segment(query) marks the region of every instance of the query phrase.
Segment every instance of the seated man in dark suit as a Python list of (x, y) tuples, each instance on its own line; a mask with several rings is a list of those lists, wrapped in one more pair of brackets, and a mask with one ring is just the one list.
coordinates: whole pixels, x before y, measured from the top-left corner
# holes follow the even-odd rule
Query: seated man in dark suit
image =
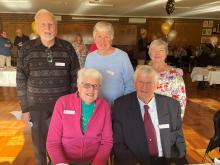
[(144, 65), (137, 68), (134, 75), (134, 84), (136, 91), (121, 97), (116, 100), (113, 106), (112, 112), (113, 124), (113, 131), (114, 143), (113, 147), (114, 161), (114, 165), (168, 165), (172, 163), (179, 165), (187, 163), (185, 157), (186, 151), (186, 147), (182, 129), (181, 112), (179, 103), (170, 97), (154, 94), (154, 92), (157, 88), (158, 82), (158, 76), (155, 70), (150, 66)]

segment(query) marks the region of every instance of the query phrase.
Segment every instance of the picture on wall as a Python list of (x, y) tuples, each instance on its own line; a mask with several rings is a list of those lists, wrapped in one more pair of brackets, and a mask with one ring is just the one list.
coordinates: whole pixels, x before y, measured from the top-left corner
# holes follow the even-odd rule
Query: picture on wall
[(212, 28), (208, 28), (206, 32), (208, 36), (209, 35), (212, 35)]
[(206, 35), (207, 36), (212, 35), (212, 28), (203, 28), (202, 31), (202, 35)]
[(203, 43), (209, 43), (209, 37), (203, 36), (201, 38), (201, 43), (205, 44)]
[(208, 27), (212, 28), (213, 26), (213, 20), (209, 20), (208, 23)]
[(208, 27), (209, 23), (208, 20), (204, 20), (203, 23), (203, 27)]
[(202, 29), (202, 35), (206, 35), (206, 29)]

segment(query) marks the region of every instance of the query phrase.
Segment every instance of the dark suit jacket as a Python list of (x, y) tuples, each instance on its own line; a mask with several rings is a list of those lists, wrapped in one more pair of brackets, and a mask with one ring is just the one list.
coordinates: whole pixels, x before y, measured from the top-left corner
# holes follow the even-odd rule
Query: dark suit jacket
[[(112, 112), (114, 137), (113, 153), (114, 155), (116, 165), (134, 165), (138, 163), (142, 165), (150, 165), (150, 158), (146, 138), (144, 124), (141, 114), (136, 92), (134, 92), (127, 95), (121, 97), (116, 100), (113, 106)], [(155, 94), (159, 125), (165, 124), (169, 124), (169, 128), (161, 129), (160, 130), (161, 141), (163, 152), (164, 157), (168, 159), (175, 158), (184, 157), (186, 148), (183, 134), (181, 124), (181, 112), (179, 103), (173, 99), (166, 96)]]

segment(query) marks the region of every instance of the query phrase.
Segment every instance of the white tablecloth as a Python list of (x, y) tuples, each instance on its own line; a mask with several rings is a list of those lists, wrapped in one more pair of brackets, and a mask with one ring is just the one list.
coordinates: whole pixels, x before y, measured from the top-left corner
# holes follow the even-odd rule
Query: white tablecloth
[(198, 81), (208, 81), (208, 76), (209, 72), (207, 68), (203, 67), (194, 67), (191, 74), (191, 78), (193, 82)]
[(4, 69), (0, 69), (0, 86), (15, 87), (16, 87), (16, 69), (14, 68), (6, 68)]
[(220, 68), (204, 67), (194, 67), (192, 71), (191, 76), (193, 82), (196, 81), (208, 81), (210, 85), (215, 84), (220, 84)]
[(215, 70), (217, 71), (209, 71), (208, 78), (208, 79), (210, 85), (215, 84), (220, 84), (220, 70)]

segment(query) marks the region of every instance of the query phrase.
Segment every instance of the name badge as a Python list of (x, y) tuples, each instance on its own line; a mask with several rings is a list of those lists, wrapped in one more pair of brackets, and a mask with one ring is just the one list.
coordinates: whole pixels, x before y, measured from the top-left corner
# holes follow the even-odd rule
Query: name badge
[(159, 126), (160, 129), (165, 129), (169, 128), (169, 124), (162, 124), (160, 125)]
[(65, 66), (65, 63), (59, 62), (55, 62), (55, 66)]
[(107, 73), (112, 76), (115, 74), (114, 72), (110, 70), (106, 70)]
[(75, 114), (75, 110), (64, 110), (64, 114), (74, 115)]

